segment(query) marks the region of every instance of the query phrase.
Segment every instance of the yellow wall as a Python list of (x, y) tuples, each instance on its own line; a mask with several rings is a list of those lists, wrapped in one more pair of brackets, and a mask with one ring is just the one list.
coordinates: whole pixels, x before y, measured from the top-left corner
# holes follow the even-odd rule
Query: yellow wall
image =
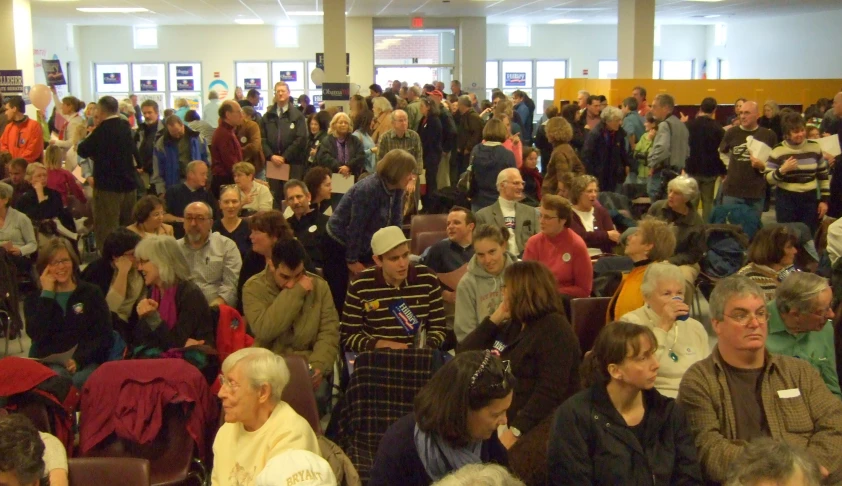
[(586, 90), (592, 94), (601, 94), (606, 96), (610, 105), (616, 106), (622, 103), (623, 99), (630, 96), (634, 87), (639, 85), (647, 88), (647, 99), (651, 102), (658, 93), (665, 92), (674, 96), (678, 105), (698, 105), (704, 97), (712, 96), (721, 104), (731, 104), (738, 98), (742, 97), (757, 101), (760, 105), (771, 98), (780, 104), (800, 104), (808, 107), (821, 97), (832, 98), (842, 87), (842, 79), (788, 80), (754, 80), (750, 79), (730, 80), (692, 80), (680, 81), (676, 80), (628, 79), (607, 80), (597, 79), (572, 78), (555, 80), (555, 100), (557, 107), (562, 99), (576, 102), (578, 90)]

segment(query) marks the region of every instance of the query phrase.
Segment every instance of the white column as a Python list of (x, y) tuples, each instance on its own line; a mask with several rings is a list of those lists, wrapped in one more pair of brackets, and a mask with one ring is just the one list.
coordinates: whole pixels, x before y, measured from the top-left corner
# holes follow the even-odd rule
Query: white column
[(653, 71), (655, 15), (655, 0), (618, 0), (618, 27), (617, 46), (618, 64), (618, 78), (625, 79), (651, 79)]
[[(325, 0), (323, 4), (324, 14), (323, 20), (324, 24), (324, 49), (325, 83), (348, 83), (346, 72), (346, 31), (345, 0)], [(343, 106), (344, 111), (348, 111), (348, 101), (326, 101), (324, 106)]]
[(0, 51), (0, 69), (23, 69), (24, 85), (35, 85), (31, 9), (29, 0), (0, 0)]

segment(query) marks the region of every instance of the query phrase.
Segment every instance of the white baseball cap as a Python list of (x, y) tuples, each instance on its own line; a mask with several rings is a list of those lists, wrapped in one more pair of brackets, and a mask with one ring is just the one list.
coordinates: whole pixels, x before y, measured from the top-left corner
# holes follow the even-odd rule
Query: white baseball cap
[(303, 450), (289, 450), (278, 455), (270, 460), (256, 478), (255, 486), (337, 486), (337, 480), (328, 462), (321, 457), (309, 451)]
[(387, 226), (374, 233), (371, 242), (372, 254), (376, 256), (381, 256), (402, 244), (411, 241), (410, 239), (406, 238), (401, 228), (396, 226)]

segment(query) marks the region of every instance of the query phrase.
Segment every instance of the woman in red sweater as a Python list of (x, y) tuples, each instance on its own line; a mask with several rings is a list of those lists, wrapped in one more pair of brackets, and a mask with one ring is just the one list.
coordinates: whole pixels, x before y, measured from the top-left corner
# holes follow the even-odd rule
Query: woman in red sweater
[(58, 145), (50, 145), (45, 151), (45, 160), (44, 164), (47, 169), (47, 179), (46, 186), (58, 192), (61, 196), (62, 202), (62, 206), (67, 207), (67, 196), (71, 194), (84, 204), (87, 200), (80, 184), (72, 173), (62, 167), (62, 161), (63, 151)]
[(569, 191), (570, 201), (573, 203), (569, 227), (584, 240), (591, 254), (612, 253), (614, 248), (618, 243), (621, 235), (616, 229), (608, 211), (598, 203), (598, 183), (596, 178), (590, 175), (579, 175), (572, 180)]
[(548, 194), (542, 198), (540, 209), (540, 226), (541, 232), (529, 238), (522, 259), (540, 261), (548, 267), (555, 277), (558, 291), (573, 298), (590, 296), (593, 282), (593, 267), (585, 241), (566, 225), (570, 219), (572, 211), (570, 202), (560, 196)]

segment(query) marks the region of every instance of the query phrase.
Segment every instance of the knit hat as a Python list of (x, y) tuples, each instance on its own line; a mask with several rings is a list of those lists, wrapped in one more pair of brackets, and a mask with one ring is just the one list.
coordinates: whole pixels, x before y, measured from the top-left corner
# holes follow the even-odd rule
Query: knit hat
[(328, 461), (309, 451), (303, 450), (289, 450), (278, 455), (270, 460), (256, 478), (255, 486), (337, 486), (337, 481)]

